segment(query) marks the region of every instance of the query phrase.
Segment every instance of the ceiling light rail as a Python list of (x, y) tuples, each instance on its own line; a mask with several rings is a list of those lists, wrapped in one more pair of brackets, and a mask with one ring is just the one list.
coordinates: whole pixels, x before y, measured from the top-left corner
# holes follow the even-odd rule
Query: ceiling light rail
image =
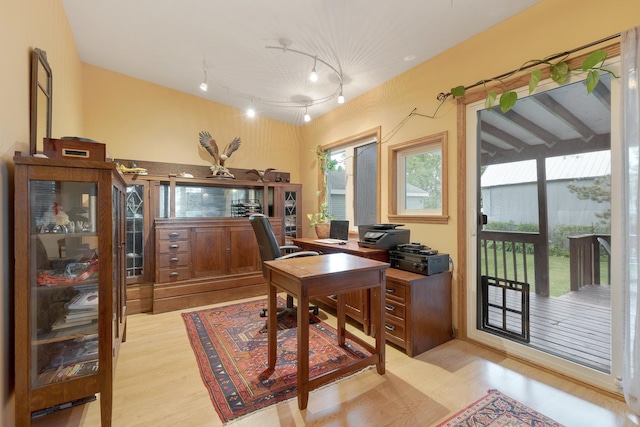
[(282, 106), (291, 106), (305, 109), (304, 120), (306, 122), (310, 121), (310, 116), (307, 109), (311, 106), (327, 102), (337, 97), (337, 103), (342, 104), (346, 101), (343, 92), (343, 80), (342, 73), (336, 68), (324, 60), (315, 55), (295, 49), (292, 49), (288, 46), (292, 43), (286, 39), (279, 39), (280, 46), (265, 46), (266, 49), (275, 49), (280, 50), (286, 53), (291, 52), (308, 57), (314, 60), (312, 70), (309, 76), (310, 81), (315, 82), (318, 80), (318, 75), (316, 69), (318, 61), (323, 64), (332, 71), (334, 72), (338, 79), (338, 88), (331, 94), (324, 97), (312, 100), (304, 104), (291, 105), (290, 101), (281, 103), (263, 100), (262, 102), (273, 105), (278, 104)]

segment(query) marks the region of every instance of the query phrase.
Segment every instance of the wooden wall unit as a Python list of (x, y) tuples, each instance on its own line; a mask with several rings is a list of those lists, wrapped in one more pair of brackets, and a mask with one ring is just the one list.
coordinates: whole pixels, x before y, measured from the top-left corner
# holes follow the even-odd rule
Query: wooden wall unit
[[(127, 160), (115, 160), (126, 167), (135, 166), (148, 169), (148, 174), (125, 174), (127, 185), (127, 246), (127, 296), (129, 303), (129, 313), (150, 312), (156, 313), (220, 301), (222, 288), (227, 290), (222, 294), (238, 298), (263, 294), (265, 290), (256, 285), (261, 279), (256, 273), (262, 270), (260, 260), (247, 251), (233, 251), (233, 257), (229, 251), (235, 247), (257, 248), (255, 237), (246, 217), (242, 220), (233, 206), (229, 209), (231, 191), (238, 190), (245, 195), (254, 194), (264, 213), (269, 215), (282, 244), (291, 238), (300, 235), (301, 221), (301, 185), (289, 183), (289, 172), (270, 171), (265, 178), (266, 182), (258, 181), (256, 174), (244, 169), (230, 169), (237, 179), (212, 179), (209, 166), (175, 164)], [(205, 204), (205, 199), (198, 201), (195, 188), (216, 198), (214, 204), (221, 208), (197, 210)], [(181, 234), (182, 243), (174, 242), (161, 232), (170, 228)], [(215, 188), (226, 194), (222, 196), (210, 190)], [(194, 177), (180, 176), (183, 171)], [(179, 248), (168, 248), (178, 243)], [(156, 222), (162, 225), (156, 231)], [(237, 289), (228, 286), (237, 283)], [(190, 193), (181, 190), (189, 188)], [(140, 194), (144, 198), (141, 205)], [(193, 195), (195, 200), (188, 200)]]
[[(262, 274), (261, 262), (256, 239), (248, 218), (171, 218), (155, 220), (156, 246), (155, 255), (155, 281), (153, 291), (153, 313), (158, 313), (202, 305), (266, 294), (265, 281)], [(282, 236), (282, 218), (271, 218), (272, 225), (276, 234)]]

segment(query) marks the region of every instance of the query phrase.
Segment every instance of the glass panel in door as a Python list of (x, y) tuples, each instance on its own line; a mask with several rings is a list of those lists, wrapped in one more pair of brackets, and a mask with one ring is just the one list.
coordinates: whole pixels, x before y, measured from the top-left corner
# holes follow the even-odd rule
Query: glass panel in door
[(605, 373), (611, 373), (610, 239), (611, 109), (610, 78), (603, 75), (595, 93), (587, 94), (583, 82), (573, 83), (520, 99), (511, 111), (503, 113), (497, 109), (478, 111), (478, 212), (487, 217), (477, 240), (478, 278), (477, 328), (521, 343), (536, 349)]
[(31, 227), (31, 298), (30, 315), (32, 320), (30, 335), (32, 342), (31, 362), (32, 370), (30, 374), (32, 387), (36, 387), (98, 373), (98, 235), (96, 231), (97, 208), (96, 201), (97, 187), (94, 182), (32, 181), (30, 197)]

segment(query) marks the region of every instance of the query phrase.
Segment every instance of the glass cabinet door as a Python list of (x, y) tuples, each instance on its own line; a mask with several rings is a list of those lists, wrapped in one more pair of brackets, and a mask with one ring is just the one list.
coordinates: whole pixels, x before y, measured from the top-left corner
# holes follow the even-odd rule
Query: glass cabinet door
[(99, 290), (98, 281), (99, 261), (97, 223), (97, 182), (53, 181), (31, 181), (31, 190), (29, 195), (30, 211), (30, 304), (29, 311), (30, 317), (31, 363), (30, 381), (33, 388), (98, 373), (99, 346), (98, 311)]
[(145, 198), (145, 186), (142, 184), (127, 185), (126, 192), (126, 274), (128, 279), (144, 275), (144, 260), (145, 224), (144, 220)]
[(285, 244), (292, 244), (291, 239), (299, 237), (298, 232), (297, 205), (297, 191), (290, 191), (284, 190), (284, 224)]

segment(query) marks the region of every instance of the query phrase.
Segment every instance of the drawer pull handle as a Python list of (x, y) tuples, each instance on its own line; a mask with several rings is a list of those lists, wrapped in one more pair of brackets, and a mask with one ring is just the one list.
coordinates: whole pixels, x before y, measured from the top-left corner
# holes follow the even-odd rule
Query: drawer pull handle
[(395, 288), (386, 287), (386, 293), (395, 293)]
[(175, 277), (179, 275), (179, 273), (177, 272), (171, 272), (170, 275), (171, 277)]
[(175, 257), (174, 258), (170, 258), (169, 262), (170, 261), (171, 262), (175, 262), (179, 261), (179, 258)]
[(387, 324), (385, 324), (385, 329), (386, 329), (390, 331), (395, 331), (395, 326)]
[(335, 301), (337, 301), (337, 295), (330, 295), (329, 298)]
[(170, 237), (177, 237), (181, 234), (178, 232), (171, 232), (167, 235)]
[(177, 244), (173, 244), (169, 246), (169, 248), (174, 249), (180, 248), (179, 247), (179, 245)]
[(395, 306), (391, 305), (385, 304), (385, 308), (386, 310), (391, 312), (395, 312), (396, 308)]

